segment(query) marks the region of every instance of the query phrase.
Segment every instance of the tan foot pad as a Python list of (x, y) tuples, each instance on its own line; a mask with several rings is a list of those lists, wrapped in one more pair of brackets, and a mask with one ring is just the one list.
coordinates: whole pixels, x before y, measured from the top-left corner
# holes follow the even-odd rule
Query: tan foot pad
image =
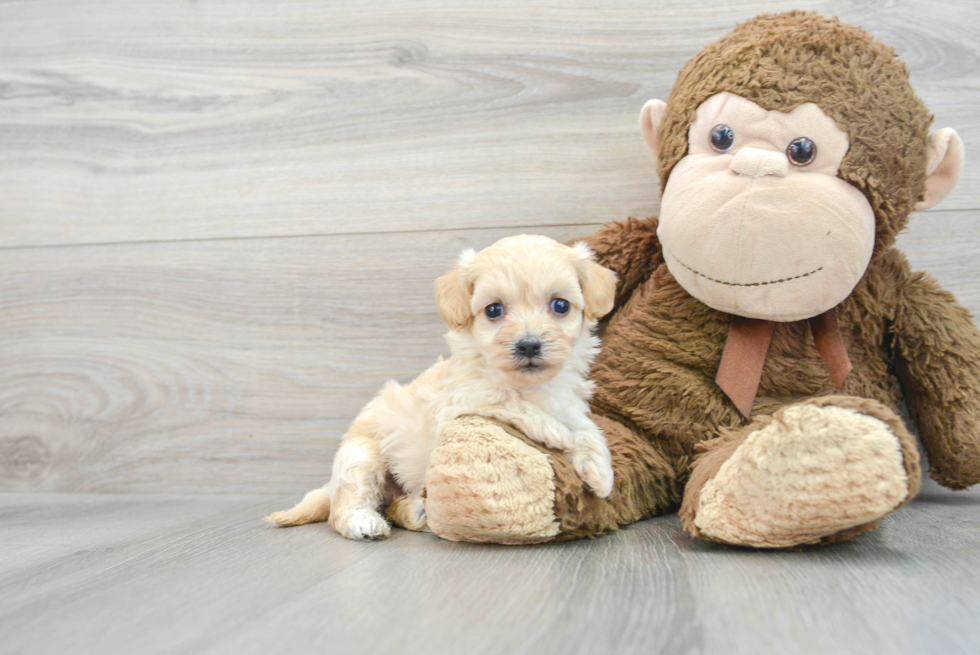
[(898, 439), (884, 422), (851, 409), (803, 404), (788, 407), (778, 414), (772, 423), (750, 434), (701, 491), (694, 523), (705, 537), (733, 544), (761, 547), (787, 547), (816, 542), (824, 537), (877, 520), (901, 504), (908, 494), (909, 486)]
[(426, 507), (429, 528), (441, 537), (456, 541), (486, 542), (518, 544), (548, 541), (558, 534), (560, 525), (554, 514), (555, 492), (554, 474), (548, 456), (509, 434), (497, 423), (478, 417), (464, 417), (451, 424), (441, 436), (431, 456), (426, 477), (427, 494)]

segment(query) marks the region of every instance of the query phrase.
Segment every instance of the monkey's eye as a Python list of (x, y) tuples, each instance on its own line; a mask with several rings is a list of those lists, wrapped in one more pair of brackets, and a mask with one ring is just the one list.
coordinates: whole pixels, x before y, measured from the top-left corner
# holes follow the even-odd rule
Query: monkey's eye
[(554, 313), (559, 315), (563, 315), (568, 313), (570, 309), (570, 304), (567, 300), (560, 298), (556, 298), (551, 301), (551, 309)]
[(504, 311), (504, 307), (500, 302), (489, 304), (485, 309), (484, 312), (487, 318), (491, 320), (494, 320), (498, 318), (502, 315)]
[(734, 141), (734, 132), (728, 125), (720, 124), (715, 126), (712, 130), (710, 138), (711, 147), (716, 151), (722, 153), (728, 151), (731, 147)]
[(817, 151), (817, 146), (812, 140), (806, 137), (799, 137), (791, 142), (787, 149), (787, 155), (790, 162), (797, 166), (804, 166), (812, 162), (815, 158)]

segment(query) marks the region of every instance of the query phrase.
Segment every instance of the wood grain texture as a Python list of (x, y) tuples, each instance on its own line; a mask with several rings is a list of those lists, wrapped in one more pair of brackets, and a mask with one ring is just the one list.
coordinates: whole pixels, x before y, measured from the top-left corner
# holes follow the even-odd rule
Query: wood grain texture
[[(493, 229), (392, 234), (8, 249), (0, 262), (0, 491), (190, 492), (299, 492), (324, 483), (334, 449), (355, 414), (388, 378), (410, 380), (446, 351), (431, 285), (464, 247), (482, 247), (516, 230)], [(980, 212), (933, 212), (917, 216), (899, 240), (916, 266), (930, 271), (974, 312), (980, 311), (980, 259)], [(592, 232), (597, 226), (526, 228), (564, 240)]]
[(276, 530), (257, 518), (293, 499), (273, 496), (221, 496), (0, 494), (0, 653), (137, 653), (454, 653), (577, 654), (581, 653), (914, 654), (972, 655), (980, 638), (980, 549), (980, 491), (953, 493), (928, 485), (919, 499), (885, 521), (883, 528), (849, 543), (798, 552), (768, 552), (737, 549), (696, 541), (681, 531), (676, 515), (647, 520), (603, 538), (537, 547), (488, 546), (445, 542), (435, 536), (396, 530), (386, 542), (356, 543), (343, 539), (323, 524)]
[(316, 234), (602, 222), (630, 215), (655, 214), (658, 206), (654, 166), (637, 132), (636, 115), (647, 98), (667, 96), (679, 67), (700, 48), (756, 13), (806, 7), (861, 25), (896, 48), (909, 66), (915, 87), (936, 116), (936, 125), (956, 127), (966, 144), (967, 171), (943, 209), (980, 209), (980, 2), (739, 1), (719, 5), (708, 0), (541, 2), (510, 0), (495, 3), (379, 0), (348, 2), (238, 0), (218, 2), (47, 0), (0, 2), (0, 247)]
[[(980, 311), (980, 62), (980, 4), (973, 2), (736, 1), (582, 2), (313, 1), (0, 0), (0, 492), (0, 574), (0, 653), (260, 653), (272, 652), (573, 653), (975, 653), (980, 636), (980, 491), (953, 494), (932, 486), (879, 530), (852, 543), (798, 553), (762, 553), (696, 542), (683, 533), (675, 516), (656, 518), (602, 539), (528, 548), (465, 545), (398, 530), (386, 543), (353, 544), (320, 525), (279, 531), (257, 520), (325, 480), (333, 451), (352, 417), (387, 378), (411, 379), (445, 350), (431, 284), (459, 251), (527, 230), (566, 239), (593, 231), (599, 222), (658, 211), (653, 165), (636, 130), (636, 115), (644, 100), (667, 95), (677, 71), (690, 56), (738, 22), (763, 11), (810, 7), (864, 27), (898, 49), (939, 126), (955, 126), (966, 143), (967, 171), (960, 185), (938, 210), (916, 217), (898, 244), (975, 312)], [(142, 494), (30, 493), (26, 492), (133, 492)]]

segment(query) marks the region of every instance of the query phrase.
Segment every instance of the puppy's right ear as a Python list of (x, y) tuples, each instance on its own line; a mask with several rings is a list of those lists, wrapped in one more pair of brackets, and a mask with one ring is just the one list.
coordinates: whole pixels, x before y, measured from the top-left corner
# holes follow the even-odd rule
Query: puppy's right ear
[(453, 330), (459, 330), (469, 325), (473, 318), (470, 306), (472, 294), (472, 284), (468, 274), (468, 267), (469, 261), (475, 253), (471, 250), (466, 250), (461, 256), (456, 266), (452, 271), (436, 280), (436, 299), (439, 312), (445, 323)]
[(584, 299), (584, 313), (587, 320), (597, 321), (610, 312), (614, 308), (615, 295), (617, 287), (617, 275), (613, 271), (602, 266), (595, 261), (594, 254), (585, 242), (579, 241), (571, 246), (578, 256), (577, 266), (579, 279)]

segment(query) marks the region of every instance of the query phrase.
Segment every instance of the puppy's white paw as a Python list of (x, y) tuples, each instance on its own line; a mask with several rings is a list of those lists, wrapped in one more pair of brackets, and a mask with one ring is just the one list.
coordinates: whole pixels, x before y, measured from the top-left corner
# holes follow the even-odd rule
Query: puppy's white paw
[(343, 536), (356, 540), (372, 540), (386, 538), (390, 533), (390, 526), (378, 512), (365, 509), (357, 509), (349, 512), (338, 522), (337, 529)]
[(593, 491), (597, 497), (606, 498), (611, 494), (614, 482), (614, 474), (611, 462), (611, 458), (608, 452), (603, 453), (585, 450), (580, 450), (572, 454), (571, 461), (574, 469), (582, 479)]
[(551, 448), (561, 450), (567, 450), (574, 446), (575, 439), (571, 431), (563, 424), (555, 420), (550, 420), (541, 425), (536, 434), (528, 434), (529, 438), (545, 445)]

